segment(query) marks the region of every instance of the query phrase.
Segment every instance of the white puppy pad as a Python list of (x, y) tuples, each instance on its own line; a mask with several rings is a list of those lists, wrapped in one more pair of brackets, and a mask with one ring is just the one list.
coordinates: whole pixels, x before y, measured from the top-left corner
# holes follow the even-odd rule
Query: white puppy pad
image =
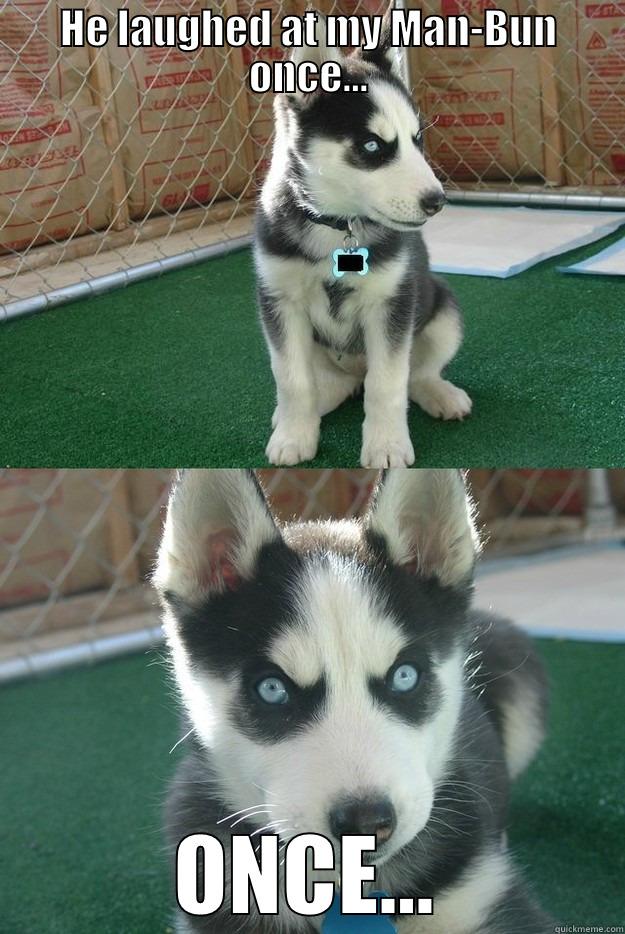
[(534, 635), (588, 641), (625, 642), (625, 548), (619, 543), (556, 550), (531, 557), (486, 561), (477, 575), (475, 606), (481, 609), (488, 609), (512, 619)]
[(625, 276), (625, 238), (612, 244), (590, 258), (567, 267), (559, 267), (560, 272), (570, 273)]
[(422, 231), (430, 256), (432, 268), (437, 272), (505, 278), (515, 275), (546, 259), (593, 242), (613, 232), (625, 222), (625, 212), (554, 210), (520, 207), (498, 207), (470, 206), (450, 204), (439, 214), (427, 222)]

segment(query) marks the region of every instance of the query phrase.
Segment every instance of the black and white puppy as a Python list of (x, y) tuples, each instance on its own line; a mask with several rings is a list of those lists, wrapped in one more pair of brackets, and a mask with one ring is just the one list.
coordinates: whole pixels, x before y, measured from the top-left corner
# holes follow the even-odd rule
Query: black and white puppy
[[(376, 886), (396, 897), (434, 897), (434, 916), (397, 918), (398, 934), (551, 934), (553, 927), (528, 894), (506, 848), (506, 811), (510, 783), (531, 761), (544, 735), (547, 695), (544, 673), (528, 638), (510, 623), (470, 609), (472, 574), (477, 545), (470, 504), (459, 472), (395, 469), (382, 476), (364, 519), (278, 525), (253, 474), (242, 471), (190, 471), (181, 476), (170, 501), (155, 579), (165, 608), (165, 626), (179, 692), (191, 727), (190, 752), (180, 768), (168, 799), (168, 833), (173, 855), (182, 837), (202, 832), (221, 837), (228, 856), (231, 834), (277, 833), (282, 845), (301, 832), (323, 833), (337, 848), (342, 834), (376, 833)], [(218, 914), (203, 918), (178, 915), (178, 932), (286, 934), (319, 930), (324, 919), (301, 917), (288, 908), (281, 878), (278, 916), (231, 916), (228, 898)]]
[[(463, 321), (455, 298), (445, 284), (432, 275), (419, 228), (445, 204), (443, 190), (423, 155), (423, 128), (420, 115), (401, 76), (386, 24), (377, 50), (345, 56), (325, 44), (325, 20), (319, 16), (319, 47), (296, 50), (295, 60), (340, 61), (345, 82), (368, 85), (368, 91), (275, 95), (275, 140), (270, 170), (263, 186), (257, 216), (255, 251), (260, 312), (277, 390), (272, 434), (265, 453), (272, 464), (291, 465), (313, 458), (317, 450), (321, 416), (333, 410), (364, 384), (364, 419), (361, 458), (362, 466), (379, 467), (411, 465), (415, 457), (406, 421), (409, 398), (437, 419), (462, 419), (472, 411), (468, 394), (441, 377), (442, 371), (460, 347)], [(367, 275), (349, 272), (337, 279), (333, 271), (333, 252), (343, 246), (350, 225), (357, 242), (369, 251)]]

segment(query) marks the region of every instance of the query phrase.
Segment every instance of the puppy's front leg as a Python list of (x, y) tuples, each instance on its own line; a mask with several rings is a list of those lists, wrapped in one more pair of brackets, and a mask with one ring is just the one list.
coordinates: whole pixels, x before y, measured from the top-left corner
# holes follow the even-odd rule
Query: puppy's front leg
[(367, 362), (367, 370), (364, 386), (364, 402), (365, 416), (361, 457), (361, 466), (374, 468), (411, 465), (414, 461), (414, 452), (407, 425), (408, 387), (410, 356), (412, 339), (410, 329), (406, 327), (401, 334), (393, 334), (388, 325), (388, 315), (382, 313), (369, 315), (364, 325)]
[(313, 367), (313, 353), (314, 347), (312, 326), (307, 314), (287, 301), (283, 300), (272, 305), (270, 327), (267, 320), (267, 309), (263, 307), (263, 317), (277, 393), (277, 403), (273, 419), (273, 432), (266, 449), (266, 455), (271, 464), (288, 466), (312, 459), (315, 455), (318, 444), (320, 421)]

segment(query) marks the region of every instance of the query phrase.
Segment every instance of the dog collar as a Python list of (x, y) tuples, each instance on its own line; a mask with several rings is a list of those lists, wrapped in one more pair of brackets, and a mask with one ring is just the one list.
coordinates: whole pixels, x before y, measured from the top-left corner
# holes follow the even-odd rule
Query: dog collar
[(346, 234), (351, 231), (351, 224), (354, 218), (316, 214), (311, 210), (304, 208), (303, 210), (307, 220), (313, 223), (329, 227)]

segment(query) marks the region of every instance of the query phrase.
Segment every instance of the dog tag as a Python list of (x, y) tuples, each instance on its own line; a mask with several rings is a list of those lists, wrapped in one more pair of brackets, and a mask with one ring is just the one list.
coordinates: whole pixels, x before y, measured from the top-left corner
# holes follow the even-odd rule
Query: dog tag
[(369, 270), (368, 263), (368, 254), (369, 252), (367, 248), (360, 247), (356, 248), (338, 249), (333, 252), (333, 275), (337, 278), (341, 278), (347, 273), (356, 273), (361, 276), (367, 274)]
[[(347, 915), (341, 914), (340, 903), (340, 893), (337, 892), (331, 906), (324, 918), (321, 930), (322, 934), (396, 934), (396, 927), (388, 916), (380, 915), (359, 915), (355, 914)], [(367, 897), (383, 898), (387, 893), (375, 892)]]

